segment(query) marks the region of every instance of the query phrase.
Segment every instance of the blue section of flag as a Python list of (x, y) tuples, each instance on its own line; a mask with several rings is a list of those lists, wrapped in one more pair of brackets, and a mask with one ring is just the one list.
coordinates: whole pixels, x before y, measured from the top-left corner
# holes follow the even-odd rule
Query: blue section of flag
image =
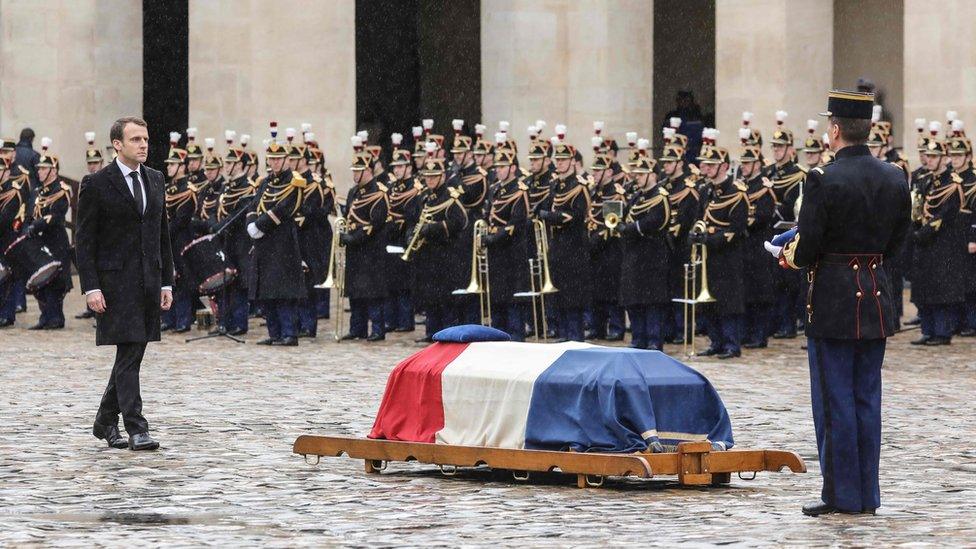
[(585, 452), (632, 452), (646, 450), (649, 443), (659, 440), (664, 444), (675, 444), (681, 440), (649, 435), (646, 441), (642, 435), (653, 432), (704, 435), (712, 442), (724, 442), (728, 448), (733, 446), (731, 422), (719, 395), (703, 375), (660, 352), (617, 348), (593, 348), (567, 351), (536, 379), (529, 408), (524, 447), (529, 449), (566, 450)]

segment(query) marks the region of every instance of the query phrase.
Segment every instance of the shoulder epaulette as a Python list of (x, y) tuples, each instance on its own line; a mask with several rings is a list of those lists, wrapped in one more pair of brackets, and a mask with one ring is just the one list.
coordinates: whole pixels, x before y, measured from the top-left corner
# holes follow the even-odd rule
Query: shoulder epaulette
[(959, 183), (959, 184), (963, 183), (963, 179), (961, 177), (958, 173), (953, 172), (951, 175), (952, 181), (955, 183)]
[(520, 179), (517, 184), (519, 190), (523, 191), (527, 191), (529, 190), (529, 186), (522, 181)]
[(738, 190), (742, 192), (746, 192), (748, 188), (748, 186), (741, 180), (734, 180), (734, 185)]
[(307, 185), (307, 181), (302, 177), (300, 173), (296, 171), (292, 171), (292, 177), (289, 185), (299, 188), (305, 188)]
[(773, 188), (774, 186), (773, 182), (768, 178), (766, 177), (762, 177), (762, 185), (767, 188)]
[(658, 193), (663, 196), (668, 196), (669, 194), (668, 190), (662, 186), (658, 186)]
[(66, 183), (62, 181), (59, 182), (61, 190), (63, 190), (69, 192), (71, 191), (71, 186)]
[(626, 190), (623, 185), (619, 183), (615, 183), (614, 185), (614, 189), (616, 193), (622, 195), (626, 193)]
[(801, 165), (797, 164), (797, 168), (802, 172), (804, 173), (808, 173), (809, 169)]
[(819, 167), (814, 168), (812, 171), (816, 172), (822, 175), (824, 174), (823, 170), (822, 168), (818, 166)]
[(459, 189), (455, 187), (450, 187), (448, 190), (452, 198), (457, 199), (461, 196), (462, 196), (462, 191)]
[(11, 180), (11, 186), (13, 189), (20, 190), (22, 187), (22, 181), (18, 180)]
[(477, 170), (482, 176), (486, 177), (488, 176), (488, 172), (482, 166), (478, 166), (477, 169)]
[(413, 186), (415, 190), (422, 191), (424, 188), (424, 184), (420, 182), (421, 181), (415, 179), (414, 182)]
[(700, 170), (697, 165), (692, 164), (688, 166), (688, 168), (692, 175), (697, 176), (700, 174)]
[(260, 185), (261, 181), (256, 175), (248, 180), (248, 184), (252, 187), (257, 189)]
[(389, 188), (385, 185), (383, 183), (377, 182), (377, 187), (381, 192), (386, 193), (389, 191)]
[(316, 173), (312, 173), (312, 178), (313, 182), (318, 183), (322, 183), (323, 179), (320, 175)]
[(523, 167), (520, 166), (519, 169), (523, 177), (529, 177), (532, 175), (531, 174), (528, 170)]

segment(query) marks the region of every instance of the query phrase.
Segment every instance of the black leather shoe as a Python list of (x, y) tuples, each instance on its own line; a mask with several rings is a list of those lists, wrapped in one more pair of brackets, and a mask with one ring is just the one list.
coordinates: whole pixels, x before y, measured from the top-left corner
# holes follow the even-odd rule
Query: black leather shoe
[(0, 328), (4, 328), (8, 327), (13, 326), (14, 322), (13, 320), (5, 319), (0, 319)]
[(934, 346), (951, 345), (951, 339), (943, 337), (930, 337), (924, 344), (927, 346)]
[(919, 325), (921, 324), (921, 320), (918, 316), (909, 320), (904, 323), (907, 326), (912, 326)]
[(160, 327), (160, 332), (164, 332), (168, 331), (172, 329), (172, 326), (167, 323), (162, 323)]
[(42, 323), (38, 322), (38, 323), (27, 328), (29, 330), (44, 330), (46, 327), (46, 325)]
[(317, 336), (316, 335), (307, 330), (300, 330), (298, 334), (298, 338), (314, 338)]
[(433, 341), (431, 337), (423, 337), (414, 340), (415, 343), (432, 343)]
[(128, 442), (125, 437), (122, 437), (117, 426), (113, 425), (106, 426), (96, 423), (93, 426), (92, 432), (95, 437), (101, 440), (106, 440), (109, 447), (117, 449), (124, 449), (128, 447)]
[(927, 343), (931, 338), (931, 336), (923, 335), (918, 339), (914, 340), (910, 342), (912, 345), (926, 345)]
[(768, 345), (768, 343), (763, 341), (764, 342), (747, 342), (742, 344), (742, 347), (749, 349), (766, 348)]
[(684, 344), (685, 341), (683, 337), (679, 336), (677, 336), (670, 342), (676, 345), (680, 345)]
[(395, 329), (394, 332), (401, 333), (407, 333), (415, 331), (415, 328), (411, 327), (401, 327)]
[(19, 314), (24, 313), (27, 311), (27, 307), (25, 306), (19, 306), (15, 308), (15, 313)]
[(137, 433), (129, 437), (128, 444), (129, 449), (135, 451), (144, 451), (155, 450), (159, 448), (159, 443), (150, 437), (149, 433)]
[(976, 329), (967, 329), (960, 331), (959, 336), (962, 337), (976, 337)]
[(773, 338), (778, 339), (793, 339), (797, 337), (797, 333), (779, 331), (773, 334)]
[(618, 333), (620, 334), (608, 334), (605, 339), (607, 341), (621, 341), (625, 338), (623, 333)]
[(93, 312), (89, 310), (86, 310), (83, 312), (75, 315), (74, 318), (77, 319), (87, 319), (95, 317)]
[(385, 340), (385, 335), (383, 334), (372, 334), (366, 338), (366, 341), (369, 342), (381, 341)]
[(274, 345), (277, 340), (273, 339), (269, 337), (261, 340), (256, 343), (258, 345), (262, 345), (269, 346)]
[(62, 323), (60, 324), (50, 324), (45, 326), (44, 329), (47, 330), (59, 330), (64, 328), (66, 326)]
[(803, 514), (810, 516), (817, 516), (834, 513), (851, 514), (858, 514), (858, 512), (844, 511), (822, 501), (817, 501), (817, 502), (804, 505), (802, 509)]
[(360, 339), (363, 339), (350, 333), (345, 334), (347, 335), (342, 336), (341, 341), (348, 341)]
[(295, 337), (285, 337), (273, 343), (272, 345), (279, 346), (298, 346), (298, 339)]
[(724, 352), (717, 355), (717, 358), (722, 359), (729, 359), (739, 357), (741, 356), (741, 352), (738, 351), (734, 352), (730, 352), (726, 351), (728, 352)]
[(721, 353), (721, 349), (708, 348), (708, 349), (698, 352), (696, 356), (703, 356), (701, 357), (712, 356), (717, 355)]
[(236, 330), (228, 331), (227, 333), (228, 335), (235, 336), (239, 336), (247, 334), (247, 330), (245, 329), (234, 329)]
[(174, 333), (185, 333), (190, 331), (190, 326), (187, 326), (183, 327), (177, 327), (170, 330)]

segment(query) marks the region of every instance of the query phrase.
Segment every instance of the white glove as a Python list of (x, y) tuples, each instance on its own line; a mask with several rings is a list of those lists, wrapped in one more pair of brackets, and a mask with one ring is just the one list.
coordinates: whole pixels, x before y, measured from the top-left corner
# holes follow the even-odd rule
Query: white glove
[(247, 226), (247, 231), (251, 238), (256, 240), (262, 238), (265, 234), (257, 228), (255, 223), (253, 222)]
[(774, 245), (768, 241), (764, 241), (764, 247), (773, 257), (777, 259), (780, 257), (783, 247)]

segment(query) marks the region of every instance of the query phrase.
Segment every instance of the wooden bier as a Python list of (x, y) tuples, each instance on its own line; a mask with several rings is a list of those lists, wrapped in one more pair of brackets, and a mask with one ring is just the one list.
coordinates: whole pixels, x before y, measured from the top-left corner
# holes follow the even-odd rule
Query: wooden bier
[(486, 466), (494, 470), (508, 470), (519, 480), (527, 480), (530, 472), (558, 472), (577, 475), (577, 484), (580, 488), (601, 486), (605, 477), (625, 477), (650, 478), (658, 476), (677, 476), (678, 484), (693, 486), (729, 484), (732, 473), (754, 473), (750, 480), (760, 471), (780, 471), (785, 468), (795, 473), (806, 473), (805, 461), (794, 452), (774, 450), (741, 450), (713, 451), (710, 442), (687, 442), (679, 444), (676, 452), (619, 454), (532, 450), (450, 445), (342, 437), (302, 435), (293, 444), (293, 452), (305, 456), (339, 457), (344, 454), (351, 458), (365, 460), (365, 473), (379, 473), (390, 462), (415, 462), (438, 465), (446, 475), (460, 467)]

